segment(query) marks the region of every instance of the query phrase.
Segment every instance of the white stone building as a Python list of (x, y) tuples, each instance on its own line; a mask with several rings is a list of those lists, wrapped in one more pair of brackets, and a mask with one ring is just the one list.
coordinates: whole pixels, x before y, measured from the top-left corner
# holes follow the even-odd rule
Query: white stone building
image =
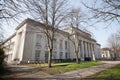
[(101, 49), (102, 53), (102, 58), (105, 59), (110, 59), (114, 58), (114, 55), (111, 49), (109, 48), (103, 48)]
[[(19, 63), (26, 62), (43, 61), (47, 61), (48, 57), (48, 52), (47, 45), (45, 37), (45, 35), (40, 31), (44, 29), (44, 24), (38, 22), (30, 19), (25, 19), (21, 24), (17, 26), (16, 31), (15, 33), (4, 42), (5, 51), (7, 56), (6, 60), (8, 63), (12, 63), (17, 61)], [(80, 44), (79, 49), (79, 56), (78, 54), (79, 59), (83, 61), (88, 59), (95, 60), (95, 58), (101, 58), (100, 54), (101, 54), (100, 50), (100, 45), (95, 42), (97, 41), (90, 36), (92, 35), (88, 33), (77, 28), (73, 27), (69, 27), (62, 30), (60, 30), (58, 29), (55, 34), (54, 45), (54, 47), (52, 59), (55, 60), (63, 60), (63, 61), (67, 60), (71, 60), (75, 59), (74, 48), (72, 43), (68, 38), (69, 35), (72, 35), (72, 39), (76, 40), (75, 34), (74, 34), (75, 32), (79, 33), (78, 36), (78, 40), (79, 40), (78, 44)]]

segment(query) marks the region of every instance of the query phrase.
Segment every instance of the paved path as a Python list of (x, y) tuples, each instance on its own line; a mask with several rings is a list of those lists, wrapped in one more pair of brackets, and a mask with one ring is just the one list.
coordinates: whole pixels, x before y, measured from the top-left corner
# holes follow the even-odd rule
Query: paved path
[(47, 77), (45, 76), (50, 77), (50, 75), (39, 70), (37, 70), (39, 69), (34, 67), (28, 66), (14, 65), (9, 65), (8, 70), (9, 68), (12, 72), (13, 73), (8, 75), (9, 77), (20, 78), (36, 78)]
[(9, 76), (13, 77), (14, 76), (16, 78), (47, 78), (51, 79), (56, 78), (62, 78), (63, 80), (67, 78), (78, 78), (76, 79), (84, 78), (91, 75), (96, 74), (96, 73), (106, 69), (109, 68), (116, 66), (118, 64), (120, 64), (120, 61), (104, 61), (102, 62), (107, 63), (102, 65), (96, 66), (95, 66), (83, 69), (80, 69), (68, 72), (62, 74), (54, 75), (50, 75), (43, 72), (37, 71), (39, 70), (32, 67), (25, 66), (21, 66), (15, 65), (17, 66), (13, 65), (15, 66), (11, 66), (11, 68), (15, 73), (13, 76), (12, 74)]
[(84, 78), (91, 75), (95, 74), (108, 68), (110, 68), (116, 66), (118, 64), (120, 64), (120, 61), (101, 61), (107, 64), (105, 64), (97, 66), (95, 66), (83, 69), (76, 70), (64, 73), (64, 74), (55, 75), (54, 77), (59, 78), (63, 77), (64, 78)]

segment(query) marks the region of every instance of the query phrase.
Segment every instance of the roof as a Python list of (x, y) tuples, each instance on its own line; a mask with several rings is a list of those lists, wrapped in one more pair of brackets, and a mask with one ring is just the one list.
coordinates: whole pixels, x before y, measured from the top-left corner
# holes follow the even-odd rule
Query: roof
[[(45, 24), (44, 23), (40, 23), (41, 22), (36, 21), (29, 18), (28, 18), (21, 22), (16, 28), (16, 30), (20, 29), (24, 24), (28, 23), (29, 24), (34, 26), (39, 26), (43, 28), (45, 28)], [(66, 34), (66, 35), (69, 35), (69, 33), (64, 31), (57, 28), (54, 29), (58, 32), (62, 34)], [(73, 28), (76, 29), (86, 34), (85, 34), (90, 36), (92, 35), (78, 28), (75, 27), (71, 27)], [(91, 38), (91, 37), (80, 35), (81, 36), (84, 38), (88, 39), (96, 42), (96, 40)], [(13, 37), (17, 34), (15, 33), (7, 39), (6, 39), (4, 43), (11, 39)], [(49, 29), (49, 30), (52, 29), (49, 27), (46, 28)], [(42, 26), (39, 25), (42, 25)], [(49, 26), (50, 26), (50, 25)], [(43, 27), (44, 26), (44, 27)], [(67, 28), (66, 28), (67, 29)]]
[(91, 39), (91, 34), (84, 31), (76, 27), (71, 26), (73, 27), (72, 28), (76, 29), (83, 33), (87, 35), (88, 36), (86, 36), (79, 34), (81, 36), (86, 39), (93, 41), (97, 42), (96, 41), (96, 40), (92, 38)]
[(108, 50), (110, 50), (110, 48), (102, 48), (103, 51)]
[(19, 24), (15, 29), (17, 30), (21, 28), (24, 24), (30, 21), (35, 21), (29, 18), (28, 18), (26, 19)]
[[(17, 30), (22, 27), (21, 25), (23, 25), (23, 24), (27, 23), (34, 26), (35, 27), (35, 26), (39, 26), (43, 28), (45, 28), (45, 24), (31, 19), (29, 18), (25, 20), (16, 29)], [(54, 28), (56, 32), (56, 31), (62, 34), (70, 34), (64, 31), (57, 28)], [(48, 30), (51, 30), (52, 28), (50, 27), (50, 25), (48, 25), (48, 27), (47, 27)], [(40, 25), (41, 25), (41, 26)]]
[[(29, 19), (28, 17), (27, 19), (26, 19), (19, 24), (15, 29), (17, 30), (23, 26)], [(16, 32), (14, 33), (3, 42), (3, 44), (12, 38), (16, 35)]]
[(96, 44), (100, 46), (101, 46), (101, 44), (97, 43)]
[[(24, 24), (29, 23), (27, 24), (39, 26), (41, 25), (45, 26), (45, 24), (39, 22), (31, 19), (29, 18), (26, 19), (19, 24), (15, 29), (17, 30), (21, 28)], [(16, 35), (16, 32), (13, 34), (3, 42), (3, 44), (12, 38)], [(68, 33), (59, 29), (56, 29), (59, 33), (64, 34), (62, 33), (67, 34), (68, 34)], [(40, 26), (43, 28), (45, 27)], [(50, 29), (49, 27), (48, 29)]]
[(76, 27), (73, 27), (72, 25), (72, 29), (73, 28), (80, 31), (81, 32), (82, 32), (90, 36), (91, 36), (91, 34), (84, 31)]

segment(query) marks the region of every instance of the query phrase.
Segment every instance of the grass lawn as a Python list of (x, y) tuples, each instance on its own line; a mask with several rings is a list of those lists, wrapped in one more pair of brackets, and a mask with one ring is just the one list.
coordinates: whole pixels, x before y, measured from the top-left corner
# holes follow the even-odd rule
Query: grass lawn
[[(40, 64), (42, 65), (36, 64), (30, 64), (28, 65), (32, 66), (36, 67), (34, 66), (39, 67), (38, 70), (39, 68), (39, 70), (52, 75), (54, 74), (58, 74), (70, 71), (78, 69), (87, 68), (93, 66), (104, 64), (101, 62), (81, 62), (80, 64), (72, 63), (74, 62), (70, 63), (56, 63), (52, 64), (52, 68), (45, 67), (48, 65), (46, 64)], [(38, 66), (45, 66), (41, 68), (41, 67)]]
[(106, 80), (120, 80), (120, 64), (112, 68), (107, 69), (92, 76), (87, 77), (90, 78), (91, 78), (95, 80), (99, 79)]

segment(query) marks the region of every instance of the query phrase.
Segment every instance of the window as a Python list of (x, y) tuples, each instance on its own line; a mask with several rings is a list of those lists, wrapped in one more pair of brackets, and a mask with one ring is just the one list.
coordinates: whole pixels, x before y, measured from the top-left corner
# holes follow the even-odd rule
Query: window
[(60, 56), (59, 54), (60, 59), (62, 59), (63, 53), (64, 52), (60, 52)]
[(63, 50), (62, 44), (63, 40), (60, 40), (59, 45), (61, 50), (62, 48)]
[(42, 36), (39, 34), (37, 34), (36, 37), (36, 45), (40, 45)]
[(57, 49), (57, 40), (55, 38), (53, 41), (53, 49)]
[(45, 44), (45, 49), (48, 49), (48, 45), (46, 41)]
[(68, 44), (66, 40), (65, 43), (65, 49), (67, 49)]
[(104, 54), (103, 57), (104, 58), (105, 58)]
[(48, 56), (49, 52), (47, 51), (45, 51), (45, 59), (46, 63), (48, 60)]
[(40, 59), (40, 50), (36, 50), (35, 53), (35, 61), (39, 61)]
[(82, 41), (80, 40), (79, 39), (78, 45), (80, 46)]
[(68, 59), (69, 59), (69, 53), (66, 52), (65, 54), (65, 58)]
[(56, 51), (52, 53), (54, 54), (52, 55), (53, 59), (56, 59), (57, 52)]

